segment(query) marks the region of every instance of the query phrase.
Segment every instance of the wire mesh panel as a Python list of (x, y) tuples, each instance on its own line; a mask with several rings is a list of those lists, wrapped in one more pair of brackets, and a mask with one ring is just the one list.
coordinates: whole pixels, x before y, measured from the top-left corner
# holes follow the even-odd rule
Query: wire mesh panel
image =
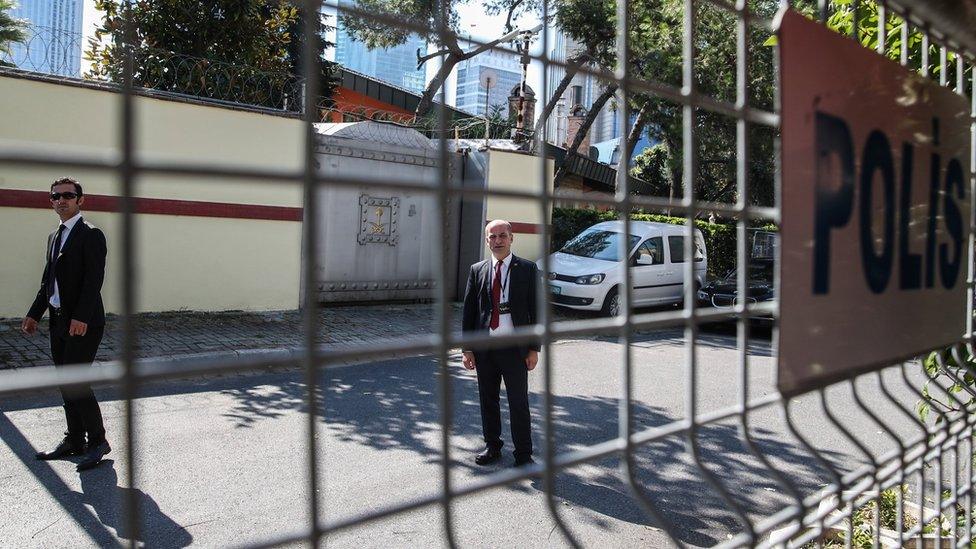
[[(439, 101), (419, 127), (437, 139), (437, 184), (404, 177), (383, 183), (370, 176), (340, 176), (319, 164), (316, 125), (323, 120), (319, 77), (302, 78), (303, 145), (299, 169), (256, 169), (140, 158), (136, 136), (145, 135), (135, 97), (151, 87), (133, 67), (140, 55), (133, 27), (116, 37), (122, 56), (116, 154), (106, 158), (27, 147), (0, 151), (0, 163), (11, 165), (106, 171), (118, 178), (123, 334), (119, 360), (100, 367), (1, 373), (0, 394), (7, 396), (82, 382), (119, 385), (124, 402), (126, 485), (138, 489), (147, 435), (139, 429), (138, 396), (151, 381), (268, 369), (301, 370), (302, 456), (286, 466), (302, 477), (305, 521), (276, 525), (274, 537), (245, 540), (256, 547), (346, 543), (370, 526), (436, 508), (438, 537), (449, 546), (476, 544), (463, 504), (488, 501), (501, 488), (534, 482), (541, 504), (531, 512), (550, 521), (559, 543), (576, 547), (600, 543), (570, 502), (592, 502), (592, 491), (612, 492), (616, 508), (606, 514), (650, 532), (647, 539), (613, 522), (607, 528), (623, 545), (730, 546), (933, 546), (970, 546), (973, 538), (973, 310), (973, 200), (958, 219), (967, 225), (966, 331), (947, 349), (914, 349), (921, 358), (879, 365), (783, 396), (773, 372), (780, 305), (772, 283), (757, 283), (758, 272), (779, 266), (783, 253), (776, 232), (783, 220), (781, 146), (778, 26), (783, 10), (793, 7), (968, 99), (974, 113), (972, 31), (946, 27), (947, 20), (913, 15), (920, 2), (854, 3), (698, 0), (651, 2), (515, 2), (511, 9), (542, 23), (538, 43), (465, 41), (526, 58), (542, 74), (542, 90), (555, 89), (552, 68), (578, 72), (602, 83), (597, 99), (614, 100), (620, 153), (612, 192), (595, 194), (559, 185), (561, 164), (550, 164), (548, 124), (515, 127), (521, 152), (536, 155), (535, 169), (517, 189), (466, 186), (451, 171), (459, 156), (458, 123)], [(624, 237), (606, 259), (620, 284), (598, 298), (614, 316), (567, 315), (546, 291), (538, 292), (537, 323), (498, 337), (459, 331), (454, 289), (458, 267), (447, 246), (435, 246), (433, 325), (428, 332), (337, 347), (323, 343), (330, 329), (319, 304), (320, 240), (329, 217), (317, 196), (320, 190), (366, 187), (392, 193), (403, 189), (436, 197), (438, 221), (428, 238), (436, 244), (452, 240), (452, 208), (471, 200), (530, 204), (535, 216), (548, 221), (556, 203), (616, 211), (621, 235), (639, 234), (646, 214), (680, 218), (680, 227), (660, 237), (674, 281), (647, 285)], [(274, 181), (302, 192), (302, 347), (229, 359), (137, 360), (140, 276), (136, 246), (145, 220), (134, 207), (143, 179), (161, 175), (187, 177), (201, 183)], [(347, 511), (336, 492), (356, 491), (348, 479), (334, 478), (322, 457), (330, 451), (330, 413), (338, 415), (343, 391), (367, 391), (352, 381), (341, 389), (336, 366), (408, 355), (434, 358), (437, 384), (411, 397), (433, 405), (425, 419), (437, 474), (417, 489)], [(540, 379), (534, 380), (541, 460), (527, 467), (462, 476), (456, 430), (469, 405), (458, 377), (457, 349), (493, 349), (541, 343)], [(417, 33), (442, 49), (442, 77), (463, 60), (454, 4), (442, 1), (418, 17), (340, 4), (339, 15), (393, 33)], [(588, 23), (607, 34), (580, 58), (560, 61), (551, 55), (552, 28), (567, 29), (572, 10), (593, 9), (597, 20)], [(319, 74), (319, 21), (303, 18), (303, 75)], [(542, 288), (560, 279), (551, 245), (554, 227), (540, 223)], [(137, 490), (128, 490), (124, 504), (130, 544), (136, 546), (143, 515)], [(635, 144), (649, 126), (660, 139), (647, 156), (633, 161)], [(715, 251), (724, 246), (736, 259), (702, 285), (703, 264), (723, 265)], [(586, 374), (599, 376), (591, 385), (574, 379), (573, 354), (589, 357)], [(959, 191), (974, 196), (976, 147), (970, 145), (969, 169)], [(277, 92), (271, 108), (292, 110), (297, 92)], [(226, 67), (165, 57), (191, 73), (199, 67), (226, 72)], [(719, 337), (702, 327), (731, 321), (735, 337)], [(707, 218), (732, 220), (725, 233), (711, 230)], [(760, 322), (773, 323), (771, 339), (754, 337)], [(319, 1), (302, 2), (302, 13), (320, 13)], [(564, 164), (584, 154), (565, 150)], [(447, 80), (440, 80), (440, 97), (446, 97)], [(652, 301), (680, 306), (646, 307)], [(434, 100), (433, 88), (419, 102)], [(611, 386), (612, 399), (598, 392)], [(404, 420), (403, 430), (420, 428)]]

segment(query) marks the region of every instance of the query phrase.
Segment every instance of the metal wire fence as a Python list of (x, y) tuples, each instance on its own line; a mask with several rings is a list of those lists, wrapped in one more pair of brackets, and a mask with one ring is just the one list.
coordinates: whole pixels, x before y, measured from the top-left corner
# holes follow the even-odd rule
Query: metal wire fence
[[(680, 310), (643, 312), (632, 308), (631, 271), (622, 266), (621, 317), (555, 322), (548, 299), (539, 296), (540, 323), (504, 337), (454, 334), (448, 262), (439, 257), (436, 329), (430, 335), (336, 350), (320, 345), (315, 261), (321, 216), (314, 193), (325, 186), (349, 187), (376, 182), (322, 175), (316, 165), (316, 80), (309, 81), (304, 97), (305, 143), (302, 171), (240, 170), (143, 161), (133, 155), (133, 137), (137, 132), (133, 98), (138, 81), (132, 69), (132, 51), (123, 69), (119, 142), (123, 144), (118, 160), (0, 150), (0, 163), (107, 170), (119, 176), (121, 196), (124, 340), (121, 359), (98, 370), (80, 368), (46, 372), (2, 373), (0, 394), (8, 395), (73, 383), (121, 384), (125, 397), (128, 486), (138, 486), (141, 448), (133, 403), (140, 387), (150, 381), (188, 375), (297, 367), (304, 368), (307, 437), (305, 463), (308, 486), (320, 486), (318, 426), (320, 371), (345, 360), (381, 358), (407, 352), (430, 354), (438, 359), (441, 425), (439, 493), (348, 517), (329, 518), (322, 492), (307, 489), (308, 522), (281, 528), (290, 533), (254, 546), (276, 547), (302, 541), (318, 547), (327, 535), (422, 508), (440, 507), (444, 540), (456, 547), (455, 501), (531, 477), (541, 478), (547, 508), (566, 544), (577, 547), (583, 544), (558, 508), (557, 477), (560, 472), (609, 457), (618, 458), (634, 504), (661, 527), (675, 545), (687, 545), (670, 507), (638, 482), (640, 450), (671, 436), (683, 440), (682, 452), (719, 502), (736, 518), (721, 547), (824, 544), (823, 534), (832, 528), (844, 530), (848, 544), (857, 544), (865, 532), (867, 546), (883, 544), (882, 526), (891, 526), (898, 544), (934, 532), (956, 547), (969, 547), (972, 539), (973, 429), (972, 326), (951, 350), (936, 357), (923, 372), (929, 384), (918, 386), (918, 361), (900, 363), (810, 393), (820, 402), (825, 420), (865, 457), (866, 464), (845, 473), (811, 438), (792, 400), (774, 392), (756, 396), (750, 392), (750, 316), (780, 314), (778, 302), (748, 303), (743, 299), (730, 309), (698, 309), (695, 301), (693, 245), (684, 246), (684, 305)], [(298, 351), (267, 357), (185, 363), (135, 361), (138, 277), (133, 249), (140, 221), (131, 208), (138, 177), (150, 174), (177, 174), (205, 179), (274, 180), (304, 188), (304, 348)], [(619, 85), (622, 95), (621, 135), (627, 135), (631, 97), (643, 93), (676, 104), (681, 117), (684, 193), (680, 198), (634, 197), (626, 164), (619, 166), (616, 197), (599, 199), (560, 192), (559, 203), (601, 203), (627, 213), (639, 207), (687, 216), (685, 239), (694, 242), (694, 218), (709, 213), (738, 219), (737, 288), (740, 296), (748, 294), (749, 230), (752, 221), (780, 222), (779, 192), (773, 205), (756, 206), (750, 201), (750, 126), (779, 129), (779, 104), (758, 107), (751, 104), (749, 32), (775, 33), (773, 21), (754, 12), (752, 1), (684, 0), (680, 83), (647, 79), (635, 74), (628, 1), (616, 4), (617, 45), (614, 69), (586, 67), (587, 74)], [(452, 476), (451, 426), (454, 419), (449, 353), (454, 348), (490, 348), (541, 341), (543, 386), (542, 461), (533, 467), (490, 474), (458, 486)], [(625, 350), (620, 366), (619, 433), (615, 438), (574, 450), (557, 453), (552, 342), (582, 334), (616, 335)], [(643, 426), (635, 415), (635, 332), (676, 326), (684, 331), (685, 416), (660, 426)], [(702, 454), (703, 436), (709, 428), (725, 423), (734, 425), (739, 441), (789, 498), (779, 511), (758, 516), (734, 493), (735, 489)], [(706, 112), (728, 117), (736, 127), (735, 203), (699, 201), (695, 191), (698, 120)], [(703, 6), (726, 14), (735, 21), (735, 97), (716, 98), (703, 91), (696, 76), (696, 17)], [(737, 328), (738, 383), (734, 405), (704, 412), (701, 405), (700, 325), (719, 320), (733, 320)], [(883, 35), (921, 32), (925, 40), (918, 71), (929, 75), (928, 45), (939, 46), (940, 82), (965, 95), (971, 80), (963, 77), (976, 52), (941, 41), (937, 22), (914, 20), (907, 10), (918, 2), (895, 4), (882, 3), (878, 31)], [(441, 174), (437, 185), (397, 180), (397, 187), (436, 194), (444, 216), (451, 199), (466, 196), (530, 200), (546, 218), (556, 196), (546, 186), (547, 164), (540, 152), (535, 182), (516, 192), (459, 187), (448, 174), (450, 151), (446, 140), (438, 141)], [(827, 476), (826, 487), (812, 491), (799, 485), (755, 439), (754, 417), (771, 410), (779, 413), (791, 441), (796, 441)], [(889, 450), (873, 452), (834, 410), (839, 399), (847, 399), (889, 437)], [(895, 382), (923, 400), (936, 396), (962, 412), (932, 411), (941, 421), (922, 421), (912, 406), (894, 395)], [(140, 514), (134, 489), (125, 503), (130, 533), (139, 532)], [(407, 31), (423, 31), (394, 18), (340, 8)], [(442, 3), (436, 33), (450, 34), (448, 3)], [(970, 254), (967, 282), (968, 315), (972, 318), (974, 276)], [(305, 73), (314, 73), (314, 39), (306, 40)], [(551, 66), (545, 33), (541, 53), (534, 61)], [(915, 430), (908, 433), (880, 408), (881, 404)], [(948, 60), (954, 46), (956, 82), (949, 80)], [(448, 134), (447, 114), (438, 108), (440, 134)], [(908, 40), (902, 40), (901, 64), (909, 65)], [(894, 30), (887, 25), (895, 14), (908, 17)], [(306, 12), (317, 12), (320, 3), (310, 0), (303, 3)], [(539, 19), (550, 21), (550, 7), (543, 2)], [(434, 242), (450, 238), (441, 222)], [(306, 20), (306, 36), (315, 36), (315, 22)], [(830, 16), (825, 2), (819, 2), (821, 21)], [(545, 275), (552, 269), (547, 253), (541, 261)], [(876, 383), (876, 392), (864, 394), (864, 383)], [(912, 502), (902, 486), (913, 482)], [(624, 233), (630, 233), (630, 219), (624, 215)], [(549, 242), (548, 228), (542, 227), (542, 242)], [(913, 519), (906, 512), (912, 505), (919, 510)]]

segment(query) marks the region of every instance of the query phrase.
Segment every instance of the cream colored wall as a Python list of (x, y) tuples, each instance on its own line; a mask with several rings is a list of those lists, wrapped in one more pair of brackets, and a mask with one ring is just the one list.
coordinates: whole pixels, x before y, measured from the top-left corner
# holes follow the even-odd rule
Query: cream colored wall
[[(496, 150), (491, 150), (489, 156), (488, 181), (488, 190), (541, 191), (539, 159), (534, 155)], [(516, 199), (493, 196), (489, 196), (486, 201), (486, 220), (504, 219), (510, 222), (530, 223), (540, 225), (549, 222), (551, 211), (543, 218), (538, 201), (531, 199)], [(545, 251), (541, 235), (533, 234), (515, 233), (513, 244), (513, 251), (517, 256), (532, 260), (538, 260)], [(553, 161), (546, 158), (547, 177), (545, 183), (550, 192), (552, 188)]]
[[(141, 214), (136, 216), (136, 250), (139, 281), (138, 306), (141, 311), (188, 310), (255, 310), (288, 309), (298, 307), (301, 257), (301, 222)], [(303, 129), (299, 120), (255, 113), (140, 97), (136, 101), (137, 148), (141, 159), (225, 167), (298, 170), (301, 166)], [(0, 148), (26, 149), (43, 154), (77, 154), (102, 158), (117, 155), (119, 96), (113, 92), (0, 76)], [(47, 234), (56, 226), (57, 218), (50, 210), (0, 207), (0, 281), (0, 317), (22, 317), (39, 286)], [(301, 188), (296, 184), (268, 181), (240, 181), (224, 178), (146, 176), (137, 180), (136, 197), (294, 207), (302, 206)], [(86, 194), (118, 195), (119, 185), (115, 171), (0, 165), (0, 193), (5, 189), (46, 191), (53, 178), (73, 176), (83, 184)], [(120, 311), (121, 215), (91, 211), (84, 216), (105, 231), (110, 250), (103, 297), (110, 312)]]

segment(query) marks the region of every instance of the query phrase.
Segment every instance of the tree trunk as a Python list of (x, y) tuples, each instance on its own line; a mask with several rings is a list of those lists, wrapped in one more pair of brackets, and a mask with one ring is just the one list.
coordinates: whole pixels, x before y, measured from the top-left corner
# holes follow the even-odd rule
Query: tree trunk
[[(674, 169), (673, 160), (672, 160), (669, 167), (671, 183), (669, 190), (669, 203), (673, 204), (680, 189), (682, 178), (681, 171)], [(668, 156), (673, 159), (673, 154), (676, 149), (676, 145), (665, 133), (664, 140), (669, 152)], [(671, 216), (671, 209), (667, 208), (666, 215)]]
[(460, 62), (465, 59), (464, 53), (460, 54), (451, 51), (446, 57), (436, 74), (428, 84), (422, 94), (421, 99), (416, 109), (415, 114), (418, 118), (428, 115), (433, 109), (433, 99), (435, 95), (456, 65)]
[(629, 171), (630, 167), (630, 163), (636, 144), (646, 125), (650, 109), (650, 101), (646, 99), (638, 112), (635, 122), (629, 133), (625, 142), (621, 147), (621, 154), (618, 160), (616, 168), (618, 171), (622, 170)]
[(627, 169), (629, 169), (629, 159), (633, 156), (636, 145), (647, 124), (650, 113), (650, 100), (645, 100), (638, 113), (634, 125), (629, 133), (624, 149), (626, 153), (621, 157), (627, 159)]
[(554, 179), (554, 184), (558, 183), (565, 177), (571, 157), (578, 155), (578, 150), (595, 119), (604, 106), (615, 93), (618, 87), (614, 82), (606, 86), (601, 94), (593, 103), (575, 136), (562, 161), (558, 167)]
[(542, 111), (534, 129), (534, 135), (541, 135), (545, 126), (555, 107), (562, 95), (569, 86), (572, 80), (589, 57), (588, 53), (583, 53), (570, 59), (566, 69), (566, 73), (550, 98)]

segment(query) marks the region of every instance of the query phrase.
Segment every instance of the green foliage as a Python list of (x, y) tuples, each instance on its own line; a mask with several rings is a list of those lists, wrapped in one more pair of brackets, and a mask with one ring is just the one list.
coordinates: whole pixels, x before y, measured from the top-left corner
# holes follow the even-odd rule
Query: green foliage
[[(631, 56), (628, 74), (638, 78), (682, 88), (684, 2), (680, 0), (649, 0), (630, 4), (629, 16)], [(737, 101), (735, 15), (699, 1), (695, 6), (695, 83), (698, 93), (731, 103)], [(736, 124), (734, 119), (700, 109), (695, 116), (697, 171), (691, 179), (697, 199), (718, 202), (735, 202), (737, 198), (736, 175)], [(632, 113), (643, 109), (649, 140), (663, 144), (667, 153), (655, 152), (654, 194), (678, 198), (684, 195), (683, 152), (683, 108), (681, 104), (647, 94), (636, 93), (630, 98)], [(614, 69), (616, 60), (616, 0), (556, 0), (556, 25), (592, 53), (599, 68)], [(750, 145), (748, 168), (751, 188), (750, 204), (772, 206), (774, 198), (775, 166), (774, 131), (751, 124), (748, 128)], [(761, 45), (770, 34), (750, 28), (747, 39), (750, 56), (750, 78), (747, 88), (749, 105), (772, 110), (774, 94), (773, 49)], [(766, 17), (773, 16), (778, 6), (777, 0), (757, 0), (749, 3), (753, 12)], [(658, 177), (663, 170), (670, 176), (667, 182)], [(635, 161), (635, 171), (648, 167)], [(659, 188), (666, 182), (667, 192)]]
[[(695, 220), (695, 225), (702, 233), (705, 240), (708, 257), (708, 274), (714, 277), (723, 276), (736, 267), (736, 238), (737, 232), (735, 223), (713, 223), (703, 220)], [(558, 251), (567, 241), (589, 226), (600, 222), (618, 219), (617, 213), (613, 211), (600, 211), (588, 209), (554, 208), (552, 218), (551, 251)], [(685, 224), (685, 218), (649, 213), (637, 212), (631, 215), (631, 220), (658, 222), (680, 225)], [(776, 226), (769, 225), (760, 227), (764, 230), (777, 231)]]
[[(15, 6), (13, 0), (0, 0), (0, 53), (10, 53), (10, 46), (14, 43), (23, 43), (27, 38), (25, 21), (13, 18), (8, 12)], [(0, 61), (0, 66), (10, 65)]]
[[(448, 0), (445, 4), (435, 0), (357, 0), (358, 8), (370, 16), (362, 17), (355, 13), (341, 13), (339, 16), (345, 29), (358, 40), (364, 42), (368, 48), (388, 48), (403, 44), (413, 35), (418, 35), (426, 41), (440, 47), (451, 45), (457, 38), (460, 26), (459, 6), (472, 3), (472, 0)], [(513, 19), (521, 15), (538, 9), (540, 3), (536, 0), (487, 0), (478, 3), (488, 16), (511, 11)], [(449, 37), (445, 43), (444, 36), (437, 31), (441, 26), (442, 6), (446, 8), (445, 21)], [(393, 27), (378, 20), (377, 16), (398, 21), (401, 25), (414, 28)]]
[[(849, 0), (832, 0), (831, 7), (833, 11), (827, 21), (827, 26), (838, 32), (853, 37), (855, 22), (857, 26), (856, 38), (863, 46), (877, 50), (879, 39), (879, 13), (877, 4), (873, 2), (862, 2), (856, 3)], [(905, 22), (901, 17), (889, 15), (885, 22), (884, 55), (893, 60), (901, 60), (902, 40), (901, 30)], [(907, 45), (908, 61), (911, 66), (920, 67), (922, 62), (923, 34), (917, 29), (908, 34)], [(929, 52), (930, 65), (929, 70), (932, 75), (938, 76), (941, 71), (939, 60), (939, 48), (933, 45)], [(947, 52), (947, 62), (949, 71), (954, 71), (952, 65), (955, 61), (956, 53)]]
[(553, 208), (551, 223), (552, 228), (551, 235), (551, 250), (555, 251), (561, 249), (567, 241), (589, 226), (604, 221), (616, 219), (615, 211), (600, 211), (589, 209), (559, 208)]
[[(89, 41), (85, 56), (93, 63), (88, 78), (121, 82), (126, 49), (131, 49), (133, 58), (133, 82), (135, 86), (280, 108), (298, 103), (301, 91), (297, 83), (300, 74), (304, 13), (286, 0), (218, 0), (211, 2), (180, 0), (161, 2), (140, 1), (131, 3), (128, 12), (123, 0), (95, 0), (95, 6), (102, 14), (102, 21)], [(333, 65), (322, 61), (319, 77), (323, 96), (331, 96)], [(327, 28), (320, 18), (319, 30), (321, 35)], [(131, 18), (131, 29), (127, 29), (127, 18)]]
[[(873, 549), (873, 524), (871, 515), (866, 506), (862, 506), (854, 511), (851, 518), (852, 525), (851, 532), (851, 547), (858, 549)], [(848, 533), (845, 531), (840, 534), (841, 540), (847, 540)]]
[(671, 152), (666, 143), (658, 143), (644, 150), (634, 158), (631, 175), (647, 183), (649, 189), (641, 194), (668, 197), (673, 177), (674, 164), (675, 157)]
[[(922, 388), (923, 399), (916, 404), (916, 412), (922, 421), (927, 421), (932, 411), (936, 411), (935, 424), (940, 424), (946, 420), (976, 412), (976, 378), (974, 371), (976, 360), (966, 347), (961, 347), (957, 354), (950, 348), (930, 353), (921, 363), (929, 379)], [(939, 395), (933, 394), (932, 385), (946, 388), (938, 390)], [(956, 360), (958, 355), (962, 363)]]
[[(616, 57), (616, 7), (614, 2), (603, 0), (558, 0), (554, 3), (555, 13), (555, 25), (569, 36), (580, 46), (580, 50), (589, 53), (595, 65), (602, 68), (612, 68)], [(640, 3), (633, 3), (632, 8), (637, 9), (641, 7)]]
[[(455, 111), (448, 111), (446, 139), (485, 139), (486, 122), (485, 117), (466, 117)], [(498, 105), (491, 105), (487, 116), (489, 139), (509, 139), (515, 127), (503, 113), (504, 106)], [(442, 135), (437, 110), (416, 118), (410, 123), (410, 127), (422, 133), (432, 139), (440, 139)]]
[[(903, 500), (908, 497), (908, 489), (906, 485), (901, 485), (900, 487), (883, 490), (879, 496), (880, 506), (876, 500), (870, 500), (853, 511), (851, 519), (851, 547), (859, 549), (872, 549), (874, 545), (874, 521), (876, 512), (880, 514), (880, 527), (886, 529), (893, 530), (897, 529), (898, 502), (899, 496)], [(844, 531), (840, 533), (840, 540), (829, 540), (824, 544), (824, 548), (837, 549), (845, 546), (848, 532)], [(913, 516), (903, 512), (902, 517), (902, 524), (905, 529), (910, 529), (918, 523)]]
[[(879, 39), (879, 11), (877, 2), (857, 2), (853, 0), (829, 0), (826, 26), (839, 33), (848, 36), (854, 36), (856, 27), (856, 40), (866, 47), (877, 51)], [(888, 11), (885, 18), (883, 54), (890, 59), (900, 62), (902, 53), (904, 19)], [(917, 27), (910, 27), (905, 40), (908, 66), (916, 70), (921, 69), (923, 61), (923, 33)], [(941, 77), (940, 50), (936, 45), (930, 45), (928, 53), (929, 62), (928, 67), (929, 74), (936, 78)], [(792, 7), (814, 19), (817, 11), (816, 3), (812, 0), (797, 0)], [(951, 83), (956, 76), (956, 54), (949, 51), (946, 60), (946, 79)], [(775, 37), (770, 37), (764, 44), (768, 46), (776, 43)], [(971, 66), (964, 70), (971, 74)]]

